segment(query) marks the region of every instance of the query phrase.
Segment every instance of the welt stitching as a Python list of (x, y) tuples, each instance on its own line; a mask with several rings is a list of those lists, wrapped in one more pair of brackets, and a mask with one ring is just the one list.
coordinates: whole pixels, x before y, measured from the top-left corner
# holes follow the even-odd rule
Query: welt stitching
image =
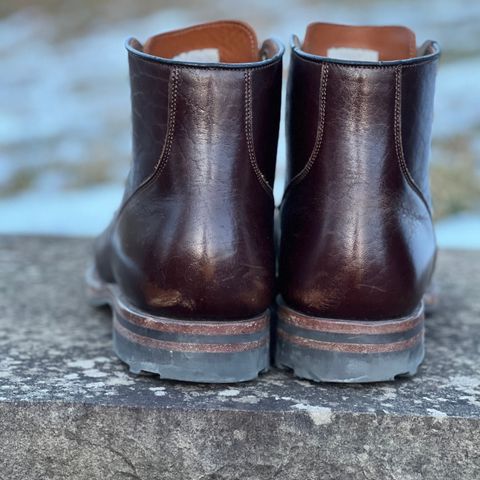
[(167, 135), (160, 155), (154, 167), (152, 174), (144, 180), (130, 196), (126, 201), (119, 212), (117, 219), (119, 218), (127, 205), (133, 201), (136, 196), (147, 188), (159, 177), (165, 166), (169, 157), (173, 141), (176, 119), (178, 84), (179, 73), (177, 68), (173, 68), (171, 75), (171, 87), (169, 91), (169, 96), (168, 105), (169, 113), (167, 123)]
[(270, 195), (272, 195), (272, 188), (261, 171), (256, 160), (255, 149), (253, 139), (253, 123), (252, 100), (252, 85), (251, 71), (245, 71), (244, 75), (245, 79), (245, 131), (247, 142), (247, 147), (250, 163), (260, 183), (266, 192)]
[(402, 173), (407, 182), (415, 193), (418, 195), (425, 205), (430, 215), (431, 215), (431, 209), (423, 193), (416, 183), (408, 168), (405, 159), (402, 141), (401, 120), (401, 89), (402, 67), (398, 67), (395, 72), (395, 101), (394, 128), (395, 146), (397, 158)]
[(316, 136), (314, 146), (307, 162), (303, 169), (294, 177), (292, 179), (286, 189), (286, 193), (295, 185), (301, 182), (308, 174), (315, 162), (318, 156), (323, 140), (325, 121), (326, 102), (329, 66), (323, 63), (320, 77), (319, 94), (319, 110)]

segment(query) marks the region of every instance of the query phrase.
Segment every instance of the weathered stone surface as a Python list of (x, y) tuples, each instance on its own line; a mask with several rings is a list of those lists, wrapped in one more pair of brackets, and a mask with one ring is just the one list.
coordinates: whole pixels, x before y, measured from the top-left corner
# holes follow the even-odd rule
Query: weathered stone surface
[(441, 252), (437, 276), (442, 294), (439, 312), (427, 321), (427, 358), (417, 377), (391, 384), (345, 386), (339, 385), (317, 385), (274, 370), (254, 382), (240, 385), (216, 386), (174, 383), (147, 376), (134, 377), (112, 353), (110, 311), (92, 309), (84, 300), (82, 278), (89, 251), (89, 240), (44, 238), (0, 237), (0, 479), (237, 479), (444, 479), (480, 479), (480, 252)]

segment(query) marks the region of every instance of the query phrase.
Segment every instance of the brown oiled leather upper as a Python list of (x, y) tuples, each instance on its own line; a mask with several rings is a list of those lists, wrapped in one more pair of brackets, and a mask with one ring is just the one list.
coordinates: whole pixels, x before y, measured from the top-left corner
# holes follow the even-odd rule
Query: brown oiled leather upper
[[(104, 280), (117, 283), (128, 300), (138, 307), (152, 313), (182, 318), (203, 319), (249, 318), (266, 310), (274, 297), (275, 263), (273, 240), (273, 186), (279, 122), (283, 48), (273, 41), (266, 42), (267, 60), (260, 61), (246, 56), (246, 50), (238, 45), (237, 40), (246, 36), (254, 38), (253, 32), (245, 34), (245, 24), (224, 21), (231, 30), (229, 40), (217, 38), (218, 24), (195, 27), (175, 37), (179, 40), (168, 47), (170, 54), (179, 45), (186, 50), (217, 46), (225, 51), (237, 51), (238, 56), (222, 56), (235, 64), (185, 64), (152, 56), (161, 52), (161, 42), (149, 41), (150, 53), (144, 56), (143, 47), (135, 40), (128, 41), (132, 98), (133, 148), (134, 159), (121, 208), (109, 228), (96, 242), (96, 267)], [(203, 31), (200, 44), (192, 36), (192, 32)]]
[[(297, 45), (293, 45), (287, 99), (288, 184), (281, 207), (281, 231), (279, 273), (281, 295), (288, 305), (304, 313), (324, 317), (375, 320), (397, 318), (408, 314), (418, 306), (433, 274), (436, 252), (435, 237), (431, 218), (428, 169), (436, 65), (439, 53), (436, 44), (429, 42), (419, 50), (419, 56), (412, 58), (408, 55), (395, 62), (363, 62), (343, 61), (307, 54)], [(342, 36), (334, 44), (342, 46)], [(411, 51), (406, 40), (405, 51)]]

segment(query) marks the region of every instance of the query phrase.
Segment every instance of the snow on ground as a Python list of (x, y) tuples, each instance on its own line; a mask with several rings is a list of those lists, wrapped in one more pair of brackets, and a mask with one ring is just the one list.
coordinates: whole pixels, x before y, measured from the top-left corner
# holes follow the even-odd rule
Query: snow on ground
[[(127, 14), (113, 22), (102, 22), (102, 17), (90, 19), (79, 33), (62, 34), (71, 19), (43, 9), (39, 0), (33, 8), (22, 10), (0, 20), (0, 61), (2, 68), (0, 79), (0, 232), (81, 235), (94, 235), (101, 231), (118, 205), (130, 157), (129, 97), (127, 59), (123, 44), (125, 37), (132, 34), (143, 40), (150, 34), (210, 19), (233, 17), (251, 21), (258, 30), (260, 39), (273, 34), (287, 43), (291, 32), (302, 36), (307, 23), (317, 20), (349, 23), (406, 24), (417, 32), (419, 44), (428, 38), (438, 39), (445, 51), (438, 79), (434, 131), (435, 139), (444, 141), (462, 134), (469, 138), (480, 164), (480, 32), (480, 3), (463, 0), (387, 1), (383, 0), (355, 1), (339, 1), (319, 6), (308, 0), (298, 1), (293, 8), (290, 0), (204, 2), (201, 9), (193, 6), (158, 9), (151, 14), (135, 19)], [(465, 213), (438, 222), (438, 238), (441, 246), (480, 248), (480, 214)], [(275, 198), (280, 201), (284, 180), (285, 143), (281, 134), (279, 146), (278, 177), (275, 187)]]

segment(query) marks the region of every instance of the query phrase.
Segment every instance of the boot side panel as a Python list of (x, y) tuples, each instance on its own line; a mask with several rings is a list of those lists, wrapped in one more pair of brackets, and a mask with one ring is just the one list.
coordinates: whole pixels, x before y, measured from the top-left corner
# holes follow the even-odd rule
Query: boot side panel
[(251, 70), (251, 79), (249, 83), (246, 94), (250, 96), (251, 107), (251, 134), (253, 142), (253, 146), (258, 167), (270, 187), (273, 187), (274, 181), (277, 152), (281, 105), (282, 77), (282, 62), (278, 61), (270, 67)]
[(169, 111), (169, 86), (173, 70), (165, 64), (148, 61), (129, 52), (129, 62), (131, 93), (132, 117), (132, 150), (133, 160), (128, 180), (124, 201), (151, 175), (160, 159), (166, 140)]
[(428, 166), (431, 150), (431, 134), (433, 119), (433, 110), (435, 87), (435, 80), (438, 61), (433, 62), (426, 62), (422, 64), (402, 69), (400, 89), (402, 114), (401, 125), (404, 157), (413, 179), (430, 205), (431, 201)]
[(322, 64), (303, 60), (292, 54), (290, 62), (289, 76), (287, 86), (286, 109), (286, 120), (287, 164), (287, 183), (304, 169), (314, 148), (315, 141), (320, 123), (320, 116)]
[[(148, 61), (130, 52), (128, 58), (129, 63), (132, 117), (132, 140), (133, 160), (126, 182), (121, 208), (127, 203), (134, 192), (154, 173), (161, 158), (166, 139), (169, 110), (169, 88), (172, 72), (170, 67), (161, 63)], [(112, 269), (112, 248), (111, 241), (116, 219), (107, 228), (95, 241), (95, 263), (100, 276), (106, 281), (111, 282), (115, 281)]]

